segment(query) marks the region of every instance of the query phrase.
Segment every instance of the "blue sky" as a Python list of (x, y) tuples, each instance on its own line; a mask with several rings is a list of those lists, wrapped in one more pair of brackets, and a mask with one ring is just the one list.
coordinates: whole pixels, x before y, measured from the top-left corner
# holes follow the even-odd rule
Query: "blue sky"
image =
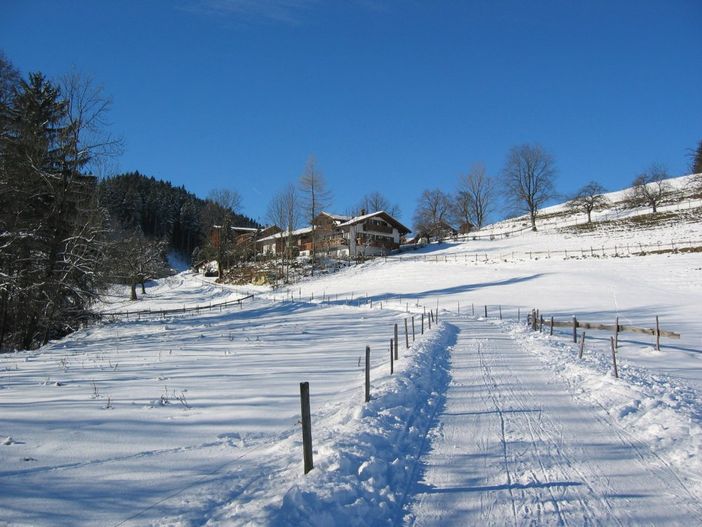
[(612, 191), (624, 187), (653, 161), (664, 164), (673, 176), (687, 173), (689, 152), (702, 138), (702, 67), (702, 4), (699, 0), (637, 1), (444, 1), (322, 0), (76, 1), (3, 0), (0, 21), (0, 47), (22, 72), (41, 71), (53, 77), (73, 69), (91, 75), (113, 97), (112, 130), (125, 138), (126, 150), (117, 162), (119, 171), (136, 170), (183, 186), (204, 197), (212, 187), (234, 188), (243, 195), (244, 213), (264, 222), (269, 194), (298, 178), (309, 155), (314, 155), (334, 195), (333, 211), (343, 212), (368, 192), (378, 190), (402, 206), (402, 219), (409, 224), (419, 195), (427, 187), (453, 191), (459, 175), (481, 160), (490, 175), (498, 176), (510, 146), (537, 141), (556, 158), (558, 191), (569, 194), (593, 178)]

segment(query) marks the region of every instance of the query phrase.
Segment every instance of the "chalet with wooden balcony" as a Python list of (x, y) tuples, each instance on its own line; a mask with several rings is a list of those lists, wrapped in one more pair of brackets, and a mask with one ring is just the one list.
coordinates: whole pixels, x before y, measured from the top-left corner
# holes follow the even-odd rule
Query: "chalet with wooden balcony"
[[(313, 220), (316, 242), (316, 254), (339, 258), (353, 258), (379, 256), (385, 255), (400, 248), (400, 238), (411, 231), (389, 214), (383, 211), (366, 214), (363, 210), (361, 215), (355, 217), (343, 216), (322, 212)], [(301, 255), (310, 255), (312, 250), (312, 245), (311, 241), (301, 246)]]
[(345, 242), (346, 255), (355, 258), (362, 258), (386, 255), (391, 252), (399, 249), (402, 237), (409, 233), (410, 229), (405, 226), (392, 216), (384, 211), (379, 211), (368, 214), (362, 214), (339, 225), (339, 229), (342, 231)]

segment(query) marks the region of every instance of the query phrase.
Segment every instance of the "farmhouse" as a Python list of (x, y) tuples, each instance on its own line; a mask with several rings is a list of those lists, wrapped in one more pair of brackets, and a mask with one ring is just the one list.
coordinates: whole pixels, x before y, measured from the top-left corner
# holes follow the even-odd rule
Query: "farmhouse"
[(301, 248), (309, 244), (311, 247), (311, 240), (312, 226), (291, 231), (280, 231), (280, 228), (276, 233), (260, 238), (256, 241), (256, 247), (259, 254), (270, 256), (282, 255), (286, 252), (286, 247), (290, 249), (290, 256), (296, 256), (301, 253)]
[(340, 258), (347, 257), (354, 258), (386, 255), (392, 251), (399, 249), (401, 238), (411, 231), (384, 210), (368, 214), (361, 210), (361, 215), (354, 217), (342, 216), (323, 212), (315, 218), (313, 223), (317, 232), (317, 253)]

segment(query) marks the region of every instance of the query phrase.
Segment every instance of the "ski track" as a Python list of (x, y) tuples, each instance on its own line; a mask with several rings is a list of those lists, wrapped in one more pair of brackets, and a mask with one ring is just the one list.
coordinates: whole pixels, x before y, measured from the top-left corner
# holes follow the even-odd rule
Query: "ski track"
[(544, 368), (537, 357), (522, 350), (516, 340), (488, 321), (475, 321), (455, 317), (449, 321), (460, 329), (458, 343), (451, 351), (452, 377), (443, 414), (437, 417), (439, 432), (422, 461), (422, 471), (405, 523), (412, 526), (449, 525), (512, 525), (517, 526), (566, 525), (702, 525), (702, 510), (698, 499), (670, 466), (633, 435), (610, 420), (604, 408), (576, 401), (569, 393), (565, 384)]

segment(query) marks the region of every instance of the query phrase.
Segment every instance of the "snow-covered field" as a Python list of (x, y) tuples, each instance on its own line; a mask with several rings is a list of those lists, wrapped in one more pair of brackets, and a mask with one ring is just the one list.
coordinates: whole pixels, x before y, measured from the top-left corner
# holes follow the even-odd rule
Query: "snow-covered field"
[[(0, 525), (505, 525), (702, 525), (702, 359), (702, 253), (674, 252), (670, 242), (702, 239), (702, 224), (689, 222), (652, 226), (647, 229), (573, 232), (552, 223), (546, 231), (503, 238), (439, 244), (304, 281), (286, 290), (222, 287), (187, 272), (152, 284), (136, 306), (116, 289), (100, 308), (109, 312), (202, 307), (256, 294), (240, 306), (98, 324), (38, 350), (0, 356)], [(522, 321), (532, 307), (563, 322), (576, 315), (581, 321), (654, 327), (657, 315), (663, 329), (681, 333), (681, 339), (662, 338), (662, 351), (656, 351), (651, 335), (619, 334), (619, 380), (612, 376), (609, 332), (588, 331), (584, 357), (579, 361), (570, 330), (558, 327), (554, 336), (529, 332)], [(299, 382), (310, 381), (316, 469), (302, 475)], [(668, 253), (639, 255), (621, 250), (596, 254), (595, 248), (659, 243)], [(372, 349), (372, 401), (363, 404), (363, 355), (366, 344)], [(389, 371), (389, 341), (394, 323), (400, 323), (400, 357), (393, 376)], [(440, 323), (420, 336), (422, 312), (439, 306)], [(415, 316), (417, 340), (405, 349), (404, 318)]]

